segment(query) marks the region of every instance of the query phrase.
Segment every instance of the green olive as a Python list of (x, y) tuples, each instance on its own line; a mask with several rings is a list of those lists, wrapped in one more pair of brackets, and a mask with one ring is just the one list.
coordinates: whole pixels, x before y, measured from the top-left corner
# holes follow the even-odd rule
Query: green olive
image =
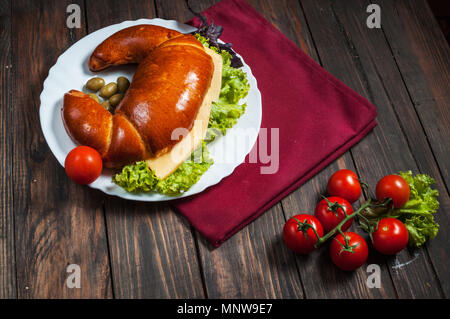
[(85, 86), (88, 90), (96, 92), (102, 88), (105, 84), (105, 82), (103, 78), (97, 77), (95, 77), (90, 79), (86, 82)]
[(100, 91), (99, 95), (104, 98), (108, 98), (115, 94), (117, 91), (117, 84), (114, 82), (112, 82), (104, 86), (100, 89)]
[(111, 105), (109, 101), (108, 100), (104, 100), (101, 104), (105, 109), (109, 111), (110, 109), (111, 111)]
[(130, 85), (130, 81), (125, 77), (122, 76), (117, 78), (117, 84), (119, 93), (123, 93), (127, 90)]
[(101, 103), (100, 99), (96, 94), (92, 93), (88, 93), (88, 96), (94, 100), (99, 103)]
[(117, 93), (119, 94), (115, 94), (109, 98), (110, 105), (114, 107), (119, 104), (122, 99), (124, 95), (121, 93)]

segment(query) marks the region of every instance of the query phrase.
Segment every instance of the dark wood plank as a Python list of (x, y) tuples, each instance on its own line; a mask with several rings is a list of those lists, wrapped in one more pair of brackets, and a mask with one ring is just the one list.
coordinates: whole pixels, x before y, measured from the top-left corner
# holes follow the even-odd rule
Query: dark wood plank
[[(411, 153), (406, 140), (397, 120), (390, 101), (377, 74), (374, 62), (376, 58), (372, 55), (384, 48), (377, 46), (376, 51), (370, 51), (364, 38), (369, 36), (368, 32), (378, 31), (365, 27), (366, 12), (365, 7), (361, 2), (303, 1), (302, 5), (321, 59), (325, 68), (342, 80), (348, 85), (377, 105), (379, 114), (378, 118), (379, 126), (369, 135), (353, 148), (352, 152), (360, 177), (371, 185), (375, 185), (380, 177), (400, 170), (411, 169), (417, 172), (417, 166)], [(424, 249), (413, 252), (407, 251), (400, 252), (395, 258), (388, 259), (390, 273), (399, 297), (441, 297), (440, 284)], [(392, 270), (397, 261), (402, 262), (415, 259), (407, 267), (399, 268)], [(345, 14), (352, 11), (351, 18)]]
[[(189, 225), (172, 211), (168, 204), (141, 203), (128, 201), (115, 198), (106, 198), (105, 208), (108, 231), (115, 296), (119, 298), (195, 298), (204, 297), (204, 293), (193, 234)], [(156, 17), (153, 1), (105, 1), (87, 1), (88, 31), (91, 32), (106, 26), (128, 20)]]
[[(158, 17), (163, 19), (172, 20), (176, 20), (182, 22), (184, 22), (191, 18), (191, 14), (187, 7), (185, 0), (181, 1), (173, 0), (164, 1), (166, 0), (155, 0), (155, 5), (157, 12)], [(204, 1), (190, 0), (189, 4), (190, 4), (192, 8), (198, 12), (205, 9), (210, 5), (205, 5)], [(208, 3), (212, 4), (219, 1), (211, 1)]]
[[(13, 156), (11, 174), (13, 182), (17, 269), (17, 288), (19, 298), (107, 298), (112, 296), (106, 237), (102, 205), (102, 194), (87, 187), (79, 186), (69, 180), (63, 169), (57, 162), (50, 151), (41, 132), (38, 113), (39, 109), (39, 96), (42, 90), (42, 84), (48, 73), (49, 68), (55, 63), (58, 56), (85, 33), (85, 28), (70, 30), (66, 27), (66, 7), (72, 3), (78, 3), (83, 10), (83, 3), (79, 1), (35, 1), (20, 0), (12, 2), (12, 62), (14, 75), (13, 84), (14, 89), (12, 114)], [(81, 289), (69, 289), (66, 285), (67, 274), (66, 270), (67, 264), (78, 264), (81, 269)]]
[(194, 239), (190, 226), (183, 218), (175, 214), (167, 204), (140, 203), (111, 198), (106, 201), (106, 212), (114, 283), (115, 297), (120, 298), (204, 298), (204, 293)]
[[(302, 280), (306, 298), (358, 298), (395, 297), (395, 293), (387, 271), (384, 259), (379, 256), (370, 256), (368, 264), (376, 262), (381, 265), (383, 277), (382, 281), (386, 284), (380, 289), (369, 289), (366, 285), (367, 274), (364, 267), (351, 274), (345, 274), (334, 266), (328, 256), (328, 249), (325, 247), (308, 256), (297, 256), (296, 261)], [(318, 56), (301, 8), (297, 1), (269, 1), (249, 1), (258, 10), (274, 25), (320, 64)], [(298, 213), (305, 213), (313, 214), (316, 203), (320, 200), (320, 194), (325, 194), (327, 180), (332, 173), (341, 168), (347, 168), (355, 170), (350, 152), (347, 152), (340, 158), (284, 199), (282, 201), (282, 205), (286, 219)]]
[[(363, 25), (360, 39), (355, 37), (366, 46), (369, 52), (373, 52), (371, 59), (374, 63), (375, 70), (384, 89), (407, 141), (410, 150), (420, 171), (435, 177), (437, 181), (436, 188), (440, 191), (441, 212), (447, 211), (450, 207), (450, 200), (447, 193), (444, 180), (441, 177), (439, 168), (436, 162), (419, 118), (409, 95), (407, 89), (404, 85), (398, 85), (402, 82), (402, 75), (396, 65), (396, 61), (392, 56), (392, 52), (389, 47), (389, 42), (386, 42), (383, 32), (364, 32), (367, 30)], [(448, 260), (450, 251), (449, 244), (449, 237), (446, 232), (441, 231), (438, 235), (428, 246), (428, 252), (434, 268), (437, 272), (441, 284), (445, 294), (448, 295), (450, 276), (446, 270), (446, 263), (442, 260)], [(347, 6), (342, 9), (349, 20), (354, 19), (353, 25), (360, 25), (360, 18), (354, 14), (355, 6)], [(436, 217), (439, 224), (444, 227), (449, 224), (449, 219), (447, 214), (439, 213)], [(409, 16), (415, 16), (412, 11)], [(433, 20), (433, 15), (428, 17)], [(382, 11), (387, 11), (384, 7)]]
[[(279, 204), (235, 235), (217, 249), (212, 250), (210, 245), (197, 233), (199, 252), (208, 298), (300, 298), (304, 296), (293, 256), (285, 247), (279, 236), (284, 223), (284, 219), (281, 207)], [(192, 17), (191, 13), (177, 1), (156, 1), (157, 10), (160, 17), (170, 19), (176, 18), (180, 21), (185, 21)], [(198, 12), (207, 8), (218, 1), (191, 1), (193, 9)]]
[(281, 237), (281, 230), (285, 221), (281, 206), (278, 204), (229, 239), (219, 248), (212, 250), (210, 245), (199, 235), (199, 245), (208, 298), (303, 298), (304, 294), (298, 273), (294, 257), (284, 244)]
[[(418, 167), (421, 172), (429, 174), (437, 179), (436, 187), (440, 193), (439, 199), (441, 204), (440, 213), (435, 217), (442, 228), (439, 234), (428, 246), (429, 254), (439, 278), (446, 297), (450, 295), (450, 275), (447, 269), (447, 261), (450, 257), (450, 238), (445, 230), (450, 223), (449, 215), (444, 212), (450, 211), (450, 201), (445, 182), (448, 177), (447, 171), (449, 148), (450, 124), (448, 103), (450, 99), (449, 76), (450, 63), (448, 45), (439, 30), (430, 11), (424, 1), (415, 1), (411, 2), (399, 1), (396, 8), (393, 2), (380, 3), (386, 20), (382, 26), (391, 50), (384, 50), (384, 56), (378, 60), (376, 65), (382, 81), (404, 131), (409, 145)], [(368, 38), (369, 43), (383, 43), (382, 39)], [(403, 78), (406, 87), (393, 86), (396, 83), (401, 83)], [(386, 71), (392, 69), (400, 72)], [(440, 171), (436, 161), (442, 169)]]
[(419, 0), (409, 1), (404, 0), (400, 1), (379, 1), (383, 14), (382, 27), (387, 38), (407, 89), (428, 139), (448, 190), (450, 186), (450, 162), (447, 157), (450, 152), (449, 138), (450, 134), (450, 114), (449, 110), (450, 90), (450, 61), (449, 46), (441, 30), (428, 5), (426, 0)]
[(0, 260), (0, 298), (17, 298), (16, 287), (15, 257), (14, 242), (14, 221), (13, 204), (12, 181), (10, 177), (11, 173), (12, 153), (12, 124), (11, 120), (12, 116), (12, 75), (11, 52), (11, 0), (2, 0), (0, 3), (0, 86), (1, 90), (0, 97), (0, 155), (3, 160), (0, 166)]

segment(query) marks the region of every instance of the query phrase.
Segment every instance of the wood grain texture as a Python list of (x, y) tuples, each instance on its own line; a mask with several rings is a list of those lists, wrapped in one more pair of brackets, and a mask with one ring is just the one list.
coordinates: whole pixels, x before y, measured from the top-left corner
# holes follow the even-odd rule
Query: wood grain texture
[[(364, 267), (349, 275), (337, 269), (332, 263), (328, 256), (328, 249), (324, 247), (308, 256), (296, 256), (296, 262), (301, 276), (306, 298), (358, 298), (395, 297), (395, 293), (389, 279), (389, 275), (385, 270), (383, 274), (386, 284), (382, 289), (369, 289), (366, 284), (367, 275)], [(319, 63), (320, 62), (300, 5), (295, 1), (249, 1), (252, 5), (264, 15), (270, 22)], [(351, 155), (349, 151), (294, 192), (281, 201), (286, 220), (297, 213), (313, 213), (316, 204), (320, 199), (320, 194), (325, 194), (327, 180), (332, 173), (340, 168), (354, 169)], [(386, 267), (382, 258), (371, 257), (368, 263), (379, 262), (382, 268)]]
[[(417, 167), (386, 93), (378, 77), (372, 58), (373, 51), (369, 50), (365, 41), (366, 32), (375, 31), (364, 27), (366, 17), (365, 7), (356, 1), (351, 3), (354, 9), (352, 19), (346, 16), (345, 6), (351, 4), (342, 2), (322, 1), (302, 1), (303, 7), (324, 67), (348, 85), (377, 105), (379, 126), (369, 135), (353, 148), (352, 152), (360, 177), (371, 185), (376, 185), (377, 180), (384, 175), (401, 170), (411, 169), (417, 172)], [(440, 284), (438, 280), (425, 250), (421, 249), (414, 252), (404, 251), (400, 253), (394, 258), (388, 259), (388, 263), (391, 269), (397, 263), (415, 259), (406, 267), (390, 271), (397, 293), (400, 298), (408, 297), (412, 298), (441, 297)], [(362, 8), (356, 11), (357, 6)]]
[(277, 204), (253, 222), (237, 233), (218, 248), (213, 250), (209, 244), (199, 235), (199, 247), (208, 298), (303, 298), (304, 294), (293, 255), (286, 247), (281, 236), (281, 230), (285, 222), (280, 204)]
[[(102, 207), (102, 194), (87, 187), (79, 186), (69, 180), (63, 169), (54, 158), (43, 137), (39, 123), (39, 97), (44, 79), (60, 54), (84, 34), (85, 28), (71, 30), (66, 27), (66, 6), (75, 1), (33, 1), (21, 0), (12, 2), (12, 34), (14, 34), (12, 49), (12, 62), (14, 73), (13, 85), (14, 89), (13, 101), (14, 109), (12, 113), (13, 155), (11, 174), (13, 182), (16, 243), (17, 275), (18, 298), (108, 298), (112, 295), (105, 229)], [(81, 289), (69, 289), (66, 285), (67, 276), (66, 269), (68, 264), (78, 264), (81, 269)], [(82, 8), (84, 4), (77, 2)]]
[(0, 155), (2, 159), (0, 166), (0, 299), (5, 298), (17, 298), (16, 287), (15, 255), (14, 244), (14, 221), (13, 198), (11, 174), (12, 152), (12, 114), (10, 110), (12, 109), (12, 75), (11, 52), (11, 8), (9, 0), (2, 0), (0, 3), (0, 87), (1, 91), (0, 96)]
[[(440, 225), (449, 225), (448, 215), (441, 213), (450, 210), (450, 202), (445, 183), (441, 176), (439, 168), (434, 158), (426, 133), (423, 129), (412, 100), (408, 93), (407, 87), (403, 83), (402, 76), (394, 58), (388, 41), (385, 37), (386, 32), (371, 32), (361, 23), (361, 17), (353, 13), (364, 12), (364, 8), (370, 2), (368, 1), (360, 6), (350, 5), (342, 6), (342, 12), (354, 27), (359, 27), (360, 31), (353, 37), (353, 41), (358, 42), (367, 47), (367, 51), (370, 55), (367, 62), (373, 64), (375, 72), (374, 76), (378, 77), (380, 82), (403, 132), (412, 155), (420, 172), (433, 176), (438, 181), (434, 187), (439, 190), (441, 207), (436, 219)], [(429, 255), (434, 268), (439, 274), (440, 282), (446, 295), (448, 295), (449, 283), (450, 281), (444, 260), (448, 260), (450, 251), (448, 234), (441, 229), (438, 235), (428, 246)], [(392, 42), (396, 43), (402, 39), (392, 38)], [(407, 63), (418, 63), (414, 60)], [(434, 19), (430, 15), (428, 19)], [(443, 72), (447, 72), (448, 66)], [(384, 6), (383, 12), (387, 10)], [(402, 23), (396, 19), (398, 24)], [(396, 25), (395, 29), (401, 27)], [(410, 15), (415, 14), (411, 11)]]
[(450, 162), (447, 157), (450, 152), (449, 138), (450, 134), (450, 114), (449, 110), (450, 92), (450, 60), (449, 47), (441, 30), (428, 5), (426, 0), (418, 0), (404, 1), (380, 1), (379, 3), (382, 8), (383, 16), (382, 28), (388, 41), (402, 77), (428, 139), (448, 190), (450, 186)]
[[(437, 222), (441, 225), (441, 229), (436, 238), (427, 245), (430, 258), (440, 280), (443, 291), (446, 296), (450, 296), (450, 274), (447, 268), (447, 262), (450, 257), (450, 237), (445, 230), (445, 225), (449, 225), (450, 219), (446, 212), (450, 211), (450, 198), (448, 192), (448, 163), (450, 128), (449, 107), (450, 95), (449, 78), (450, 64), (449, 48), (435, 22), (434, 18), (425, 1), (399, 1), (396, 7), (392, 7), (393, 2), (381, 3), (386, 21), (382, 26), (390, 49), (383, 50), (384, 55), (380, 57), (376, 66), (388, 96), (392, 100), (392, 104), (406, 137), (413, 156), (420, 171), (434, 177), (437, 181), (436, 187), (439, 191), (440, 210), (436, 217)], [(377, 46), (386, 46), (382, 39), (376, 38), (368, 38), (368, 43), (377, 43)], [(393, 85), (400, 82), (404, 82), (404, 86)], [(407, 33), (409, 41), (404, 40)]]
[[(194, 240), (190, 226), (180, 217), (176, 215), (167, 204), (138, 203), (115, 198), (107, 198), (105, 202), (105, 211), (108, 229), (109, 242), (115, 297), (120, 298), (199, 298), (204, 297), (204, 293)], [(141, 18), (152, 18), (156, 17), (155, 7), (153, 1), (108, 1), (87, 1), (87, 17), (88, 31), (92, 32), (104, 27), (127, 20), (135, 20)]]
[[(432, 150), (428, 142), (428, 137), (422, 127), (420, 119), (415, 111), (413, 103), (402, 80), (402, 76), (394, 58), (389, 43), (384, 36), (386, 32), (369, 32), (360, 22), (354, 11), (359, 9), (363, 9), (364, 5), (360, 7), (347, 5), (342, 7), (342, 11), (353, 26), (361, 26), (361, 31), (357, 33), (359, 37), (354, 37), (355, 42), (363, 43), (370, 55), (370, 62), (373, 66), (389, 102), (392, 107), (399, 125), (405, 136), (410, 152), (416, 163), (418, 171), (431, 175), (437, 180), (437, 184), (433, 186), (440, 191), (440, 211), (436, 216), (437, 222), (442, 225), (448, 225), (449, 221), (448, 215), (444, 213), (450, 209), (450, 200), (438, 166), (434, 159)], [(444, 260), (448, 260), (450, 251), (448, 234), (441, 229), (437, 237), (426, 246), (434, 269), (438, 274), (439, 280), (445, 295), (448, 296), (450, 279)], [(443, 73), (448, 73), (449, 62), (443, 69)], [(401, 39), (391, 39), (396, 43)], [(429, 20), (435, 19), (430, 15)], [(414, 15), (411, 11), (409, 16)], [(429, 126), (435, 123), (428, 123)]]
[(167, 204), (144, 203), (125, 201), (121, 199), (113, 198), (106, 201), (106, 209), (115, 295), (116, 298), (204, 298), (204, 293), (194, 240), (190, 226), (184, 219), (173, 212)]
[[(158, 17), (163, 19), (172, 20), (176, 20), (182, 22), (186, 21), (192, 17), (192, 15), (188, 9), (185, 0), (180, 1), (174, 0), (155, 0), (155, 6)], [(203, 10), (207, 8), (211, 5), (220, 1), (216, 0), (209, 0), (205, 1), (201, 0), (190, 0), (189, 3), (193, 9), (198, 12)]]

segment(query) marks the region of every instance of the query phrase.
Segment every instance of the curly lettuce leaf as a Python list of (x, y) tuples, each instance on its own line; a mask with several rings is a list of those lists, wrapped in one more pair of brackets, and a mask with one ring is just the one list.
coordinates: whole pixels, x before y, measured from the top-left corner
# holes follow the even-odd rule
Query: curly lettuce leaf
[(158, 179), (154, 173), (154, 172), (149, 169), (145, 161), (140, 161), (133, 164), (127, 165), (123, 167), (121, 172), (113, 176), (113, 182), (115, 183), (129, 192), (148, 192), (153, 190), (157, 183)]
[(239, 69), (235, 68), (231, 65), (231, 59), (232, 57), (229, 52), (222, 50), (210, 45), (208, 39), (198, 34), (195, 34), (196, 38), (205, 46), (213, 50), (222, 56), (223, 63), (222, 72), (222, 81), (220, 94), (218, 102), (212, 102), (208, 134), (206, 139), (208, 142), (213, 140), (219, 134), (225, 135), (227, 130), (235, 125), (240, 117), (245, 112), (247, 103), (239, 104), (239, 101), (247, 96), (250, 88), (246, 73)]
[[(433, 178), (425, 174), (418, 174), (414, 176), (411, 171), (398, 173), (408, 182), (410, 189), (410, 198), (404, 206), (399, 208), (390, 208), (368, 209), (363, 214), (371, 223), (375, 223), (382, 218), (387, 217), (397, 218), (403, 222), (408, 230), (409, 234), (409, 245), (415, 247), (420, 247), (427, 241), (433, 239), (437, 234), (439, 229), (439, 225), (434, 219), (434, 215), (437, 211), (439, 207), (438, 197), (439, 191), (431, 188), (435, 181)], [(360, 221), (364, 229), (365, 225)]]
[(245, 103), (241, 105), (237, 104), (232, 104), (222, 103), (214, 103), (211, 108), (211, 113), (209, 123), (209, 128), (213, 128), (217, 129), (224, 135), (226, 134), (226, 130), (234, 126), (239, 118), (244, 113), (246, 109), (246, 105)]
[(221, 55), (223, 60), (222, 75), (222, 82), (220, 95), (219, 102), (231, 104), (237, 104), (239, 100), (247, 96), (248, 92), (250, 88), (247, 78), (246, 73), (239, 69), (233, 68), (231, 65), (231, 55), (225, 51), (221, 51)]
[(407, 172), (400, 172), (400, 174), (408, 183), (410, 187), (410, 197), (407, 203), (403, 207), (393, 210), (398, 214), (411, 214), (428, 216), (436, 212), (439, 207), (439, 203), (437, 199), (439, 194), (438, 190), (430, 188), (436, 181), (431, 177), (425, 174), (418, 174), (414, 177), (411, 171)]
[(438, 197), (439, 193), (437, 189), (432, 189), (430, 186), (434, 184), (435, 180), (431, 177), (425, 174), (418, 174), (414, 177), (411, 171), (400, 172), (400, 174), (408, 183), (410, 187), (410, 197), (407, 203), (402, 207), (393, 210), (392, 215), (395, 216), (403, 221), (409, 232), (409, 244), (418, 247), (422, 246), (427, 240), (431, 240), (437, 235), (439, 228), (439, 224), (435, 221), (433, 216), (437, 211), (439, 207)]
[(208, 150), (204, 141), (201, 146), (203, 151), (199, 160), (198, 156), (199, 150), (195, 151), (191, 156), (191, 158), (186, 161), (172, 174), (163, 180), (159, 180), (154, 189), (157, 192), (171, 196), (175, 196), (185, 192), (193, 185), (197, 183), (200, 178), (209, 168), (213, 163), (212, 157), (210, 158)]
[(123, 167), (121, 172), (114, 175), (113, 180), (116, 184), (123, 188), (127, 191), (136, 193), (145, 192), (156, 192), (171, 196), (175, 196), (183, 193), (196, 183), (207, 169), (213, 164), (213, 160), (210, 158), (206, 143), (202, 142), (202, 147), (195, 151), (188, 160), (187, 160), (172, 174), (166, 178), (161, 180), (154, 173), (147, 165), (146, 161), (141, 161), (134, 164), (127, 165)]
[(222, 68), (222, 83), (220, 95), (219, 100), (221, 102), (232, 104), (237, 104), (239, 100), (243, 98), (247, 95), (250, 88), (247, 78), (246, 73), (240, 69), (236, 68), (231, 65), (231, 59), (232, 57), (230, 53), (224, 50), (219, 50), (217, 47), (211, 46), (208, 39), (196, 33), (195, 36), (203, 45), (203, 46), (211, 49), (222, 56), (223, 65)]
[(435, 238), (439, 230), (439, 226), (436, 222), (432, 216), (426, 216), (412, 215), (411, 217), (403, 218), (403, 221), (408, 231), (409, 235), (409, 244), (412, 246), (419, 247), (423, 245), (426, 241)]

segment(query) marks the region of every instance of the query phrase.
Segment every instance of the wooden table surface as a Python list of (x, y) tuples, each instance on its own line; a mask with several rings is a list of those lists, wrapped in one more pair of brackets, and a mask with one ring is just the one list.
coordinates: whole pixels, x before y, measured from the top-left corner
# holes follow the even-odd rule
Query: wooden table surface
[[(0, 0), (0, 139), (2, 161), (0, 165), (0, 297), (7, 298), (369, 298), (448, 298), (450, 294), (448, 229), (450, 205), (448, 187), (450, 182), (449, 119), (449, 48), (425, 0), (378, 0), (381, 10), (381, 29), (369, 29), (366, 25), (368, 0), (361, 1), (335, 0), (249, 0), (250, 4), (327, 70), (377, 106), (379, 125), (358, 144), (320, 173), (276, 205), (217, 249), (212, 249), (196, 231), (167, 205), (125, 201), (71, 182), (50, 151), (41, 132), (38, 113), (43, 82), (60, 54), (88, 33), (125, 20), (156, 17), (185, 21), (192, 16), (182, 1), (152, 0), (85, 1), (81, 0)], [(331, 172), (344, 167), (355, 170), (363, 180), (374, 186), (381, 176), (406, 169), (429, 174), (436, 178), (442, 206), (436, 217), (441, 226), (438, 236), (424, 248), (413, 251), (404, 250), (395, 257), (386, 257), (371, 251), (367, 264), (377, 263), (381, 268), (381, 288), (368, 288), (366, 265), (352, 273), (340, 272), (330, 261), (327, 248), (305, 257), (296, 256), (285, 247), (280, 237), (285, 220), (297, 212), (312, 212)], [(81, 6), (81, 29), (68, 29), (66, 8), (72, 2)], [(77, 263), (81, 270), (81, 288), (68, 288), (66, 266)], [(218, 1), (190, 0), (194, 10), (203, 10)]]

